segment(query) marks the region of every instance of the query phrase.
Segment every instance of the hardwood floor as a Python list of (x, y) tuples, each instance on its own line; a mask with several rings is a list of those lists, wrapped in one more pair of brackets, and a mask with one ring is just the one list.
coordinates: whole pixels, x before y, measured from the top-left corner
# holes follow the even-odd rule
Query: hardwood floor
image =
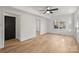
[(0, 50), (0, 52), (5, 53), (3, 52), (8, 53), (46, 53), (59, 52), (79, 52), (78, 45), (74, 38), (70, 36), (66, 36), (55, 34), (48, 34), (35, 38), (24, 41), (21, 42), (15, 39), (9, 40), (5, 42), (6, 47)]

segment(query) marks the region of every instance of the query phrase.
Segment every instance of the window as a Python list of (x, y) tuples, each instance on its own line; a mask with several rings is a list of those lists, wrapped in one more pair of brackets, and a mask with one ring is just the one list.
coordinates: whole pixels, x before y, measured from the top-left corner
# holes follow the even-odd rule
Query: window
[(65, 29), (66, 28), (65, 21), (59, 21), (55, 20), (54, 23), (54, 29)]

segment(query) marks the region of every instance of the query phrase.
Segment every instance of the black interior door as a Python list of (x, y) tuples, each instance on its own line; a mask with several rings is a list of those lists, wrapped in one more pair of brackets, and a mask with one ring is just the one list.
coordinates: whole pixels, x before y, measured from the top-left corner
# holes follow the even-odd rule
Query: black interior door
[(9, 16), (5, 16), (5, 40), (14, 39), (15, 39), (16, 35), (16, 17)]

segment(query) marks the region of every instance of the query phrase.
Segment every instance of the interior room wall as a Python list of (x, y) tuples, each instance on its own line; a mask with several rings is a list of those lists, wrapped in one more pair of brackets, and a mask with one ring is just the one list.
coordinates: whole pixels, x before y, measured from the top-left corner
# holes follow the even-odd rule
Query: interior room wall
[[(77, 19), (75, 23), (77, 24), (75, 24), (76, 26), (76, 37), (78, 38), (76, 38), (79, 44), (79, 16), (77, 16)], [(79, 14), (78, 13), (78, 15), (79, 15)]]
[[(13, 15), (11, 16), (16, 15), (17, 16), (16, 20), (17, 18), (16, 23), (17, 21), (16, 26), (16, 38), (20, 40), (21, 41), (27, 40), (32, 38), (35, 37), (36, 37), (36, 18), (42, 19), (40, 20), (42, 21), (41, 24), (42, 22), (41, 27), (41, 32), (45, 32), (46, 30), (46, 23), (45, 18), (34, 15), (26, 12), (21, 11), (14, 9), (6, 8), (2, 8), (0, 12), (0, 48), (4, 47), (4, 41), (5, 43), (4, 38), (4, 24), (3, 17), (4, 15), (3, 14), (7, 12), (12, 14), (6, 14), (9, 15)], [(2, 13), (2, 11), (3, 11), (3, 12)]]
[(74, 31), (74, 36), (79, 44), (79, 7), (74, 15), (74, 26), (75, 24), (74, 29), (75, 33)]
[(47, 33), (47, 19), (41, 18), (40, 23), (40, 34), (44, 34)]
[(36, 23), (35, 19), (33, 15), (25, 14), (26, 15), (22, 15), (21, 18), (21, 41), (26, 40), (31, 38), (36, 37)]
[(38, 18), (36, 18), (36, 32), (40, 32), (40, 19)]
[[(5, 43), (4, 36), (4, 26), (3, 15), (4, 17), (5, 12), (12, 13), (10, 14), (5, 13), (7, 14), (7, 15), (14, 16), (12, 14), (14, 14), (15, 15), (19, 15), (17, 18), (16, 23), (17, 21), (16, 26), (16, 38), (20, 40), (21, 41), (29, 39), (33, 37), (35, 37), (36, 33), (35, 29), (37, 28), (33, 27), (36, 26), (36, 22), (35, 24), (34, 19), (31, 15), (26, 14), (28, 13), (20, 12), (16, 10), (10, 9), (12, 10), (8, 9), (10, 10), (6, 9), (2, 9), (0, 13), (0, 33), (1, 31), (0, 36), (0, 48), (4, 47), (4, 41)], [(3, 12), (2, 13), (2, 11), (3, 11)], [(32, 26), (32, 25), (33, 25), (34, 26)]]
[[(20, 37), (21, 41), (27, 40), (31, 38), (36, 37), (36, 24), (37, 26), (36, 21), (36, 16), (34, 15), (27, 14), (23, 14), (23, 16), (22, 14), (20, 18), (21, 18), (20, 24), (21, 22), (20, 26), (21, 24), (20, 29)], [(46, 19), (39, 17), (38, 17), (40, 20), (40, 33), (43, 34), (47, 32), (47, 24)], [(19, 21), (19, 20), (18, 19), (18, 21)], [(19, 34), (18, 33), (18, 35), (19, 35)]]
[[(54, 33), (67, 35), (73, 35), (73, 20), (72, 22), (73, 18), (73, 15), (71, 14), (67, 14), (65, 15), (60, 15), (52, 16), (52, 20), (51, 18), (48, 22), (48, 33)], [(59, 20), (57, 21), (61, 20), (59, 21), (65, 21), (66, 23), (66, 28), (64, 29), (54, 29), (54, 28), (53, 24), (54, 25), (53, 21), (55, 20)]]
[(49, 20), (41, 17), (37, 17), (36, 20), (36, 31), (40, 34), (42, 35), (47, 33), (47, 20)]
[(20, 15), (17, 15), (16, 18), (16, 39), (20, 40), (21, 32), (21, 20)]
[(2, 17), (3, 12), (4, 11), (0, 10), (0, 48), (3, 48), (4, 46), (4, 38), (3, 34), (4, 36), (3, 29), (4, 29), (3, 26), (4, 26), (3, 23), (4, 25), (3, 20), (3, 15)]

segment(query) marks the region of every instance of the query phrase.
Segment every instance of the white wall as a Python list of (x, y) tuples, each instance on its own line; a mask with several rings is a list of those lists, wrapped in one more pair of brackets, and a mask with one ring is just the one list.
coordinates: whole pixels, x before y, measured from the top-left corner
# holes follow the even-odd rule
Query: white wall
[(26, 40), (31, 38), (36, 37), (36, 21), (34, 16), (33, 15), (25, 14), (26, 15), (22, 15), (21, 18), (21, 41)]
[(47, 33), (47, 20), (49, 20), (41, 17), (37, 17), (36, 20), (36, 30), (38, 33), (39, 31), (41, 35)]
[(79, 44), (79, 7), (77, 11), (74, 15), (74, 24), (75, 24), (74, 29), (75, 33), (74, 31), (74, 36)]
[(38, 18), (36, 18), (36, 32), (40, 32), (40, 19)]
[[(67, 35), (73, 35), (73, 20), (72, 22), (73, 18), (72, 14), (66, 14), (68, 15), (64, 15), (52, 16), (52, 19), (48, 21), (48, 33), (55, 33)], [(54, 19), (55, 20), (61, 20), (66, 22), (66, 29), (61, 29), (57, 30), (59, 29), (54, 29), (53, 24)]]
[[(47, 19), (37, 16), (28, 14), (25, 14), (21, 16), (21, 20), (22, 18), (21, 23), (21, 34), (20, 38), (21, 36), (21, 41), (30, 39), (31, 38), (36, 37), (36, 32), (37, 30), (40, 31), (40, 33), (43, 34), (47, 32)], [(39, 25), (35, 22), (38, 22), (38, 24), (40, 19), (40, 23)], [(40, 24), (40, 30), (39, 30), (39, 26)], [(38, 25), (38, 27), (36, 26)]]
[(4, 27), (3, 22), (3, 18), (2, 14), (4, 14), (2, 12), (4, 11), (0, 10), (0, 48), (3, 48), (4, 46), (4, 41), (3, 30), (3, 25)]
[(40, 33), (43, 34), (47, 33), (47, 19), (41, 18), (40, 21)]
[(21, 32), (21, 17), (20, 16), (16, 16), (16, 39), (20, 40)]
[(79, 14), (77, 14), (77, 18), (75, 22), (76, 24), (75, 23), (76, 31), (76, 38), (79, 44)]

